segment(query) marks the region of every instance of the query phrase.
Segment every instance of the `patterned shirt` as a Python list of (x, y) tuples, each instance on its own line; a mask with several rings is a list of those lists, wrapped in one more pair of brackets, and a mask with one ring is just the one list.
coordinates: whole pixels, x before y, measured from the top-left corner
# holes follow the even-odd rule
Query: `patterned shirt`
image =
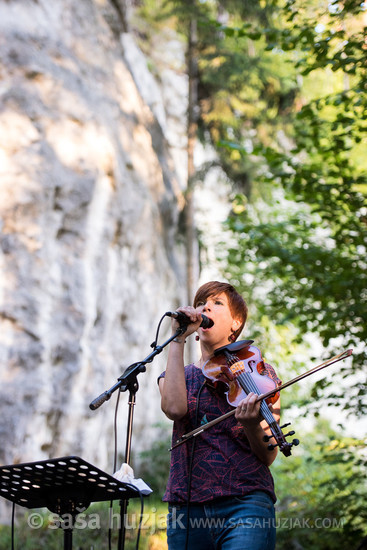
[[(172, 450), (169, 479), (163, 500), (172, 503), (181, 504), (187, 501), (188, 493), (189, 468), (192, 445), (195, 445), (191, 477), (190, 502), (201, 503), (228, 496), (243, 496), (257, 490), (265, 491), (276, 501), (273, 478), (268, 467), (253, 453), (243, 428), (232, 415)], [(182, 419), (174, 422), (172, 439), (173, 445), (182, 435), (191, 431), (201, 424), (211, 421), (233, 409), (228, 403), (224, 394), (206, 384), (202, 370), (192, 364), (185, 367), (185, 372), (188, 400), (188, 411)], [(270, 365), (265, 364), (266, 374), (274, 380), (278, 386), (281, 382)]]

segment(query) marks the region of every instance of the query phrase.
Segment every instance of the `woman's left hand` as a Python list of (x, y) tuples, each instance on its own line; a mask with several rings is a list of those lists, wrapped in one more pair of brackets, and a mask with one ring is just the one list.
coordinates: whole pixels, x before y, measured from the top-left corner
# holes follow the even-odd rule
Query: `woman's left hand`
[(239, 404), (236, 409), (235, 417), (243, 426), (256, 425), (260, 424), (262, 417), (260, 412), (260, 408), (261, 402), (256, 400), (258, 395), (254, 393), (249, 393)]
[(265, 420), (264, 421), (260, 409), (261, 401), (257, 401), (258, 395), (254, 393), (249, 393), (239, 404), (235, 411), (235, 417), (243, 427), (245, 434), (249, 441), (252, 450), (261, 461), (268, 466), (270, 466), (274, 460), (277, 454), (277, 448), (271, 453), (268, 449), (269, 443), (264, 440), (265, 435), (271, 436), (271, 432), (269, 427)]

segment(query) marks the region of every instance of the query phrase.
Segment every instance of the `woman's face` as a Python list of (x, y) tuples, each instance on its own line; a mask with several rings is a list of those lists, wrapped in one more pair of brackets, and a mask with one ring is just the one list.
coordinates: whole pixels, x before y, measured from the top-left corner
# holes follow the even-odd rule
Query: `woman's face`
[(232, 332), (238, 329), (241, 323), (233, 318), (229, 305), (228, 297), (224, 292), (215, 296), (208, 297), (205, 303), (198, 303), (197, 306), (200, 311), (214, 322), (214, 325), (208, 329), (199, 328), (198, 333), (202, 342), (208, 344), (218, 347), (229, 343), (228, 337), (232, 334)]

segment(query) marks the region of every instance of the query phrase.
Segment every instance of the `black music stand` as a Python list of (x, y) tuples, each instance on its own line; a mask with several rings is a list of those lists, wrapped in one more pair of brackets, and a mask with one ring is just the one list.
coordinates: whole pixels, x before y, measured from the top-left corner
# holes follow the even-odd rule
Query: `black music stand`
[[(140, 496), (140, 492), (131, 485), (122, 482), (76, 456), (71, 456), (29, 463), (18, 464), (0, 467), (0, 495), (15, 503), (30, 509), (47, 507), (50, 511), (62, 516), (73, 519), (72, 524), (79, 513), (85, 511), (92, 502), (119, 500), (123, 501)], [(71, 550), (73, 528), (69, 521), (63, 528), (64, 534), (64, 550)]]

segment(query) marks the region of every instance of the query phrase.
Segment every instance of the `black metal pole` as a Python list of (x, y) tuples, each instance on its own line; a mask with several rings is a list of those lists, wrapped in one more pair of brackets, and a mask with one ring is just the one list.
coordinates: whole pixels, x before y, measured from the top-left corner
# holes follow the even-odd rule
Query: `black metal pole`
[[(132, 382), (132, 386), (129, 390), (129, 399), (128, 406), (129, 404), (128, 421), (126, 438), (125, 457), (125, 463), (129, 465), (131, 457), (131, 451), (132, 433), (133, 425), (134, 409), (136, 402), (136, 394), (139, 386), (137, 381), (135, 378), (135, 382)], [(125, 499), (120, 502), (120, 524), (118, 544), (118, 550), (123, 550), (125, 546), (125, 541), (126, 529), (125, 520), (127, 512), (128, 501), (129, 500)]]
[(70, 528), (64, 528), (64, 550), (72, 550), (72, 541), (73, 533), (73, 529), (72, 527)]
[[(146, 370), (146, 363), (152, 362), (155, 356), (162, 352), (164, 348), (175, 338), (185, 333), (187, 329), (187, 323), (181, 322), (180, 326), (173, 335), (169, 338), (160, 346), (155, 345), (153, 352), (148, 355), (143, 361), (135, 363), (129, 366), (114, 385), (91, 402), (89, 406), (91, 410), (95, 410), (111, 397), (112, 393), (118, 389), (125, 391), (129, 390), (129, 405), (128, 420), (125, 453), (125, 463), (129, 465), (131, 456), (131, 448), (134, 408), (136, 403), (136, 394), (139, 387), (137, 380), (138, 374)], [(125, 520), (127, 512), (128, 500), (120, 500), (120, 521), (118, 545), (118, 550), (124, 550), (126, 530)]]
[(188, 325), (182, 324), (170, 338), (160, 346), (156, 346), (151, 354), (148, 355), (145, 359), (140, 362), (134, 363), (128, 367), (123, 374), (119, 377), (117, 382), (108, 390), (104, 392), (90, 403), (89, 407), (91, 410), (95, 410), (101, 406), (105, 401), (109, 400), (111, 396), (117, 389), (121, 389), (121, 391), (125, 391), (129, 389), (129, 380), (135, 380), (138, 373), (146, 371), (146, 363), (152, 362), (155, 356), (162, 352), (164, 348), (175, 338), (185, 333)]

